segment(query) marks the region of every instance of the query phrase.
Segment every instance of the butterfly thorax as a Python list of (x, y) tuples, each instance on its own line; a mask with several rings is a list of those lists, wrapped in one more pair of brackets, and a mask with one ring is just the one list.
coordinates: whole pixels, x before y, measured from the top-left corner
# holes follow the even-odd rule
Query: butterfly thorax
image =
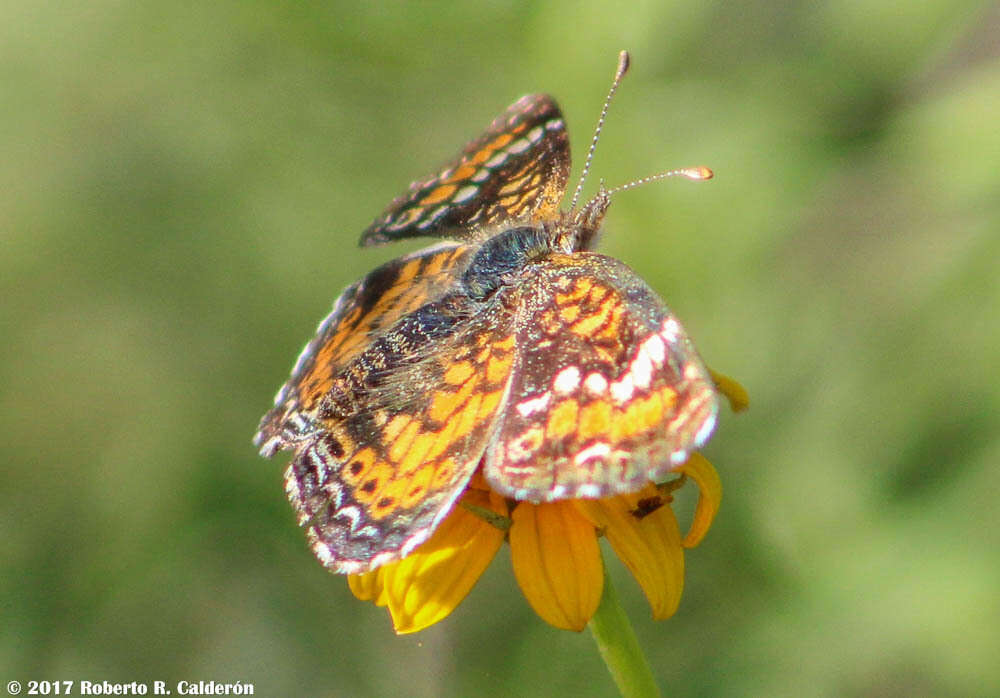
[(489, 236), (477, 251), (463, 275), (463, 283), (470, 297), (480, 300), (486, 297), (510, 280), (511, 276), (529, 264), (540, 260), (552, 253), (570, 254), (591, 249), (595, 241), (611, 198), (603, 188), (582, 208), (561, 213), (554, 219), (531, 225), (511, 227)]

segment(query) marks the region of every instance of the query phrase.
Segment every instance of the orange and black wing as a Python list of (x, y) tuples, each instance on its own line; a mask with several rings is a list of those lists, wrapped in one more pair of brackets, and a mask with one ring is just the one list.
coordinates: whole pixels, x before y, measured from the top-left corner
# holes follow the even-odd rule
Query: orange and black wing
[(512, 378), (508, 406), (484, 462), (484, 475), (492, 488), (509, 497), (537, 502), (571, 498), (593, 498), (637, 490), (683, 463), (689, 453), (705, 444), (714, 426), (718, 407), (713, 382), (681, 326), (650, 288), (621, 262), (591, 252), (571, 256), (555, 255), (533, 267), (524, 287), (532, 302), (523, 306), (516, 337), (518, 357)]
[(345, 290), (335, 302), (332, 312), (320, 323), (315, 336), (304, 348), (288, 379), (276, 396), (274, 406), (262, 419), (254, 441), (264, 456), (271, 457), (279, 448), (291, 449), (319, 427), (315, 414), (320, 401), (333, 389), (336, 375), (377, 337), (404, 316), (443, 294), (453, 283), (459, 269), (463, 267), (471, 251), (467, 246), (444, 243), (391, 261), (379, 267)]
[(570, 155), (568, 137), (561, 112), (552, 98), (546, 95), (528, 95), (512, 105), (496, 119), (483, 135), (466, 146), (460, 156), (439, 173), (425, 180), (413, 183), (407, 193), (393, 201), (362, 235), (360, 244), (367, 246), (409, 237), (432, 236), (467, 240), (481, 238), (483, 228), (506, 222), (530, 222), (554, 217), (565, 192), (570, 169)]
[(353, 359), (336, 377), (335, 386), (317, 408), (321, 428), (300, 443), (286, 474), (286, 492), (318, 558), (333, 571), (358, 574), (403, 557), (427, 539), (451, 509), (479, 464), (506, 398), (511, 365), (514, 359), (513, 313), (499, 306), (473, 314), (466, 296), (457, 292), (404, 316)]

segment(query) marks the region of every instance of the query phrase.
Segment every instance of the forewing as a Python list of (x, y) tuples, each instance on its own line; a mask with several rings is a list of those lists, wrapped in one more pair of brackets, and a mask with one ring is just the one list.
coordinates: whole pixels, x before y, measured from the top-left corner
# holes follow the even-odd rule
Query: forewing
[(506, 222), (526, 222), (554, 217), (565, 192), (570, 169), (570, 153), (566, 128), (559, 108), (551, 97), (537, 94), (523, 97), (496, 119), (482, 136), (466, 146), (460, 156), (439, 173), (423, 181), (413, 183), (407, 193), (393, 201), (362, 235), (361, 244), (367, 246), (410, 237), (429, 236), (476, 239), (484, 228)]
[(395, 259), (379, 267), (345, 290), (335, 302), (332, 312), (319, 324), (316, 335), (304, 348), (288, 380), (277, 394), (273, 408), (263, 418), (254, 439), (262, 454), (270, 458), (279, 448), (292, 448), (318, 428), (315, 412), (319, 402), (333, 389), (335, 377), (379, 335), (403, 317), (447, 291), (471, 250), (466, 246), (444, 243)]
[(507, 394), (514, 342), (510, 327), (512, 316), (501, 308), (475, 315), (476, 321), (431, 304), (402, 319), (351, 362), (337, 379), (341, 382), (319, 408), (324, 428), (301, 444), (286, 473), (286, 491), (315, 553), (324, 565), (337, 572), (360, 573), (402, 557), (428, 538), (449, 511), (479, 464)]
[(616, 260), (591, 253), (580, 253), (570, 257), (556, 256), (534, 268), (529, 284), (534, 302), (523, 309), (516, 338), (518, 356), (504, 417), (485, 459), (484, 474), (491, 487), (508, 497), (538, 502), (580, 497), (593, 498), (637, 490), (683, 463), (689, 453), (703, 445), (713, 429), (718, 407), (712, 381), (681, 326), (651, 290), (632, 271)]

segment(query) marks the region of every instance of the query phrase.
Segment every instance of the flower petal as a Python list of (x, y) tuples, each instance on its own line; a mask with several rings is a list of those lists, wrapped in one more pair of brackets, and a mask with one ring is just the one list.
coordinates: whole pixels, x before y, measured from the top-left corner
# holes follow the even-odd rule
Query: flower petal
[(391, 563), (381, 568), (366, 573), (348, 575), (348, 582), (350, 590), (360, 600), (371, 601), (378, 606), (386, 606), (388, 602), (385, 594), (383, 581), (382, 577), (386, 568), (397, 563)]
[(688, 549), (697, 546), (706, 534), (712, 523), (720, 505), (722, 494), (722, 488), (720, 479), (712, 464), (699, 453), (692, 453), (688, 460), (681, 466), (680, 471), (691, 477), (699, 487), (699, 497), (691, 527), (681, 543)]
[(536, 505), (526, 502), (519, 503), (513, 512), (509, 536), (514, 572), (520, 587), (531, 606), (542, 619), (557, 628), (581, 631), (596, 611), (603, 588), (603, 563), (594, 527), (578, 512), (569, 500)]
[(728, 400), (731, 408), (734, 412), (740, 412), (749, 408), (749, 396), (747, 390), (737, 381), (725, 375), (709, 369), (709, 372), (718, 391), (724, 395)]
[[(404, 559), (386, 565), (373, 572), (348, 577), (352, 592), (364, 600), (374, 600), (377, 605), (388, 605), (395, 631), (399, 634), (413, 633), (430, 626), (448, 616), (466, 596), (489, 564), (503, 542), (504, 532), (468, 511), (458, 504), (429, 539)], [(462, 499), (480, 507), (489, 509), (502, 516), (506, 515), (506, 506), (502, 499), (479, 490), (468, 490)]]
[(647, 504), (662, 499), (655, 485), (650, 484), (638, 492), (597, 500), (575, 500), (575, 505), (594, 525), (603, 530), (611, 546), (633, 574), (650, 603), (654, 619), (661, 620), (670, 617), (678, 607), (683, 589), (684, 560), (679, 527), (669, 503), (664, 502), (652, 511), (647, 510)]

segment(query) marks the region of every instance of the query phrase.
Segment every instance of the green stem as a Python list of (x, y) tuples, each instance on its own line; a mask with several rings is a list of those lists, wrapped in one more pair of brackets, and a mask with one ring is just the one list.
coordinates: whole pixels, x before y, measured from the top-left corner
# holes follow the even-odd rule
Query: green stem
[(601, 654), (623, 698), (653, 698), (661, 695), (648, 662), (640, 647), (631, 624), (621, 605), (605, 566), (603, 592), (599, 607), (588, 624)]

